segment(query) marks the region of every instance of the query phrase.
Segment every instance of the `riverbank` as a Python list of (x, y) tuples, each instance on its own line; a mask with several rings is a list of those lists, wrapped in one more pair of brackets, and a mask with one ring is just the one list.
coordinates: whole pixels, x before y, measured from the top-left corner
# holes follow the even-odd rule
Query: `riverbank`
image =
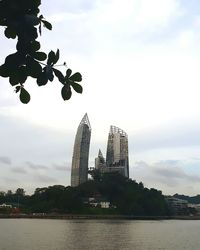
[(115, 219), (122, 220), (200, 220), (200, 216), (143, 216), (123, 215), (87, 215), (79, 214), (81, 215), (75, 214), (46, 214), (41, 213), (37, 214), (0, 214), (0, 219), (7, 219), (20, 218), (39, 219), (66, 219), (64, 220), (73, 219), (102, 219), (117, 220)]

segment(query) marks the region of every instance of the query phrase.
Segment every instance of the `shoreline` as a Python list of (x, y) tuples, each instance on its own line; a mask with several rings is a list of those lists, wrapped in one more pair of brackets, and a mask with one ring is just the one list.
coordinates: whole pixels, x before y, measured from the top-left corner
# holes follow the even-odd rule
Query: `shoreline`
[(69, 220), (78, 219), (89, 220), (93, 219), (98, 220), (96, 219), (107, 220), (105, 219), (112, 220), (200, 220), (200, 216), (142, 216), (122, 215), (97, 215), (71, 214), (0, 214), (0, 219), (26, 219), (24, 218), (31, 219), (56, 219)]

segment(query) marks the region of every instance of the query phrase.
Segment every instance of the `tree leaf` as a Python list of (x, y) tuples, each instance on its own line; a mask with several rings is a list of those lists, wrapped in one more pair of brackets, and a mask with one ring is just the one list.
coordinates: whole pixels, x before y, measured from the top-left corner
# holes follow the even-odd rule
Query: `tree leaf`
[(72, 70), (71, 69), (67, 69), (66, 73), (66, 77), (69, 78), (72, 72)]
[(39, 25), (39, 33), (41, 37), (42, 33), (41, 22)]
[(38, 18), (41, 20), (44, 18), (43, 15), (40, 15)]
[(32, 51), (38, 51), (40, 48), (40, 43), (38, 41), (35, 41), (31, 42), (30, 46)]
[(50, 29), (48, 30), (52, 30), (52, 26), (50, 22), (49, 24), (49, 22), (45, 20), (41, 20), (45, 28)]
[(70, 83), (73, 88), (76, 92), (81, 94), (83, 91), (83, 89), (81, 85), (75, 82), (71, 82), (73, 83)]
[(69, 100), (70, 99), (72, 94), (71, 89), (69, 85), (64, 85), (61, 91), (61, 93), (63, 100)]
[(54, 68), (53, 67), (53, 71), (56, 76), (61, 83), (64, 84), (65, 83), (65, 79), (63, 74), (61, 74), (63, 73), (58, 70)]
[(5, 77), (9, 77), (10, 73), (10, 72), (8, 68), (5, 64), (2, 64), (0, 67), (0, 76)]
[(16, 31), (9, 27), (6, 28), (4, 33), (7, 38), (15, 39), (17, 34), (16, 35)]
[(45, 72), (43, 72), (38, 76), (37, 81), (38, 86), (42, 86), (47, 84), (48, 80), (47, 76)]
[(12, 86), (18, 85), (19, 83), (18, 79), (16, 79), (16, 77), (12, 75), (9, 77), (9, 81)]
[(10, 69), (15, 69), (20, 65), (24, 64), (25, 62), (25, 56), (17, 52), (16, 53), (8, 55), (5, 60), (5, 64), (7, 68), (8, 67)]
[(57, 49), (57, 51), (55, 55), (54, 65), (55, 64), (58, 62), (60, 55), (59, 49)]
[[(38, 8), (40, 4), (41, 6), (41, 0), (33, 0), (35, 1), (31, 1), (31, 4), (33, 8), (37, 8), (36, 7)], [(29, 0), (29, 2), (30, 2), (30, 1)]]
[(12, 70), (12, 71), (10, 75), (9, 81), (12, 86), (16, 85), (20, 83), (21, 84), (25, 82), (27, 78), (27, 70), (25, 66), (21, 66), (15, 70)]
[(30, 57), (28, 57), (27, 60), (26, 64), (27, 68), (28, 74), (29, 75), (34, 78), (37, 78), (42, 71), (42, 67), (41, 67), (40, 63), (39, 63), (32, 58)]
[(25, 104), (27, 104), (30, 100), (30, 94), (22, 87), (20, 91), (20, 101)]
[(44, 68), (44, 72), (45, 71), (47, 78), (51, 81), (53, 81), (54, 78), (52, 66), (48, 65)]
[(75, 81), (78, 82), (82, 81), (82, 77), (80, 73), (78, 72), (74, 74), (69, 78), (71, 81)]
[(55, 58), (56, 57), (55, 52), (51, 51), (50, 51), (48, 55), (47, 65), (48, 64), (49, 65), (54, 64)]
[(33, 55), (36, 60), (42, 61), (46, 60), (47, 56), (46, 53), (42, 52), (37, 52), (33, 54)]
[(21, 87), (22, 86), (16, 86), (15, 91), (16, 93), (20, 91)]
[(20, 66), (17, 71), (17, 74), (18, 78), (20, 84), (21, 82), (21, 84), (25, 82), (27, 78), (27, 68), (24, 66)]

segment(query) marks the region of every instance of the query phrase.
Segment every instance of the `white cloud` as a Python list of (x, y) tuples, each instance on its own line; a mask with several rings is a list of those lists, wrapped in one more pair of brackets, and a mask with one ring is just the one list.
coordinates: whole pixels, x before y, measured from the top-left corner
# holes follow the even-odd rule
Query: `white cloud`
[(185, 31), (181, 32), (181, 33), (179, 37), (178, 41), (180, 48), (184, 49), (191, 48), (192, 45), (193, 47), (194, 43), (195, 41), (196, 43), (196, 39), (195, 34), (193, 30), (188, 30), (190, 31)]
[[(103, 26), (106, 29), (112, 29), (113, 34), (113, 30), (123, 34), (125, 33), (148, 32), (155, 31), (158, 29), (166, 27), (174, 18), (178, 18), (182, 13), (180, 6), (179, 1), (175, 0), (162, 0), (164, 1), (154, 0), (149, 1), (147, 0), (126, 0), (122, 1), (118, 0), (114, 0), (110, 1), (104, 1), (103, 4), (99, 2), (95, 11), (94, 15), (99, 28)], [(99, 29), (96, 30), (99, 32)]]
[(194, 195), (199, 193), (199, 189), (200, 175), (195, 175), (189, 174), (185, 171), (183, 166), (183, 162), (179, 161), (172, 161), (166, 160), (168, 161), (162, 161), (156, 162), (149, 164), (143, 161), (135, 162), (135, 177), (137, 181), (141, 181), (148, 187), (154, 187), (160, 190), (163, 190), (165, 195), (169, 194), (172, 195), (176, 193), (183, 193), (189, 195)]
[(176, 18), (183, 14), (181, 8), (180, 10), (180, 6), (179, 1), (175, 0), (166, 0), (162, 1), (156, 0), (151, 1), (145, 0), (144, 1), (140, 1), (141, 6), (140, 7), (139, 14), (136, 19), (136, 25), (139, 26), (146, 27), (146, 31), (149, 28), (154, 27), (153, 30), (157, 28), (164, 28), (169, 25), (170, 22)]
[(10, 157), (4, 156), (0, 156), (0, 163), (6, 164), (7, 165), (11, 165), (11, 161), (12, 162)]
[(47, 17), (48, 21), (52, 23), (54, 25), (61, 22), (71, 22), (69, 23), (73, 22), (77, 23), (78, 22), (84, 21), (84, 18), (85, 20), (87, 16), (86, 13), (82, 12), (74, 13), (64, 12), (62, 13), (63, 12), (55, 14), (54, 14), (50, 16)]

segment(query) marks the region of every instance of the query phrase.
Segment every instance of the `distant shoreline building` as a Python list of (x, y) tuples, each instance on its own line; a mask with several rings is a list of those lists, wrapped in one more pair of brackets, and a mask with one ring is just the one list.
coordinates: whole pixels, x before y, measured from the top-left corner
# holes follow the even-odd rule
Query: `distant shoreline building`
[(72, 160), (71, 177), (71, 187), (75, 187), (87, 181), (88, 179), (88, 168), (89, 152), (90, 144), (91, 132), (91, 128), (87, 113), (86, 113), (82, 119), (78, 127), (75, 139), (73, 154)]

